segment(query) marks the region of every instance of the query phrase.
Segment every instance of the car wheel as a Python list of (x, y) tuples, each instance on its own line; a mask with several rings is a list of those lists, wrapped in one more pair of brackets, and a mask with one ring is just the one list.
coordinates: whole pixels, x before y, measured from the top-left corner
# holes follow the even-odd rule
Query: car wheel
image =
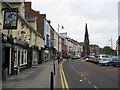
[(112, 65), (115, 67), (116, 67), (116, 65)]

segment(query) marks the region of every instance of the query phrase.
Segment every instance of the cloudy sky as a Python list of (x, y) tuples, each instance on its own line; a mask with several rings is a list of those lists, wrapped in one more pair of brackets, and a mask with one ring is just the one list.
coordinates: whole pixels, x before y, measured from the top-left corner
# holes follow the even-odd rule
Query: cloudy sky
[(91, 45), (92, 44), (96, 44), (100, 46), (101, 47), (103, 47), (107, 45), (111, 46), (111, 41), (110, 41), (112, 38), (112, 44), (114, 49), (115, 49), (117, 37), (118, 37), (118, 0), (79, 0), (25, 0), (27, 1), (31, 1), (32, 3), (32, 8), (37, 11), (40, 11), (41, 14), (46, 14), (48, 20), (51, 20), (51, 24), (56, 31), (58, 30), (58, 24), (63, 25), (64, 27), (64, 29), (60, 29), (60, 32), (67, 32), (68, 36), (80, 42), (82, 42), (84, 41), (85, 27), (85, 23), (87, 23), (88, 27), (89, 37)]

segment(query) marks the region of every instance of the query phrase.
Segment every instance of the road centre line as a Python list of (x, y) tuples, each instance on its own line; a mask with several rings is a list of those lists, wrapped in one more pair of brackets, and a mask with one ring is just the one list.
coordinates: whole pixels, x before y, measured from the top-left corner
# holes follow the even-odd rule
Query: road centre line
[(81, 72), (79, 72), (73, 67), (72, 67), (74, 71), (78, 73), (80, 76), (84, 78), (84, 80), (86, 80), (89, 84), (93, 85), (94, 88), (98, 89), (99, 88), (94, 85), (84, 77), (84, 75), (81, 75)]
[(89, 81), (88, 82), (89, 84), (93, 84)]
[(95, 86), (94, 86), (93, 87), (97, 89), (99, 88)]
[(84, 80), (87, 80), (85, 77)]

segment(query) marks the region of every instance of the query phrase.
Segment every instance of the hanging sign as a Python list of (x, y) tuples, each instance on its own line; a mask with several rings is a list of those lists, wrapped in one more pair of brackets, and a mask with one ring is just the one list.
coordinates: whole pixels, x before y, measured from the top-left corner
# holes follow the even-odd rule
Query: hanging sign
[(17, 29), (17, 23), (18, 11), (15, 9), (7, 9), (9, 10), (5, 10), (4, 15), (4, 20), (3, 29)]

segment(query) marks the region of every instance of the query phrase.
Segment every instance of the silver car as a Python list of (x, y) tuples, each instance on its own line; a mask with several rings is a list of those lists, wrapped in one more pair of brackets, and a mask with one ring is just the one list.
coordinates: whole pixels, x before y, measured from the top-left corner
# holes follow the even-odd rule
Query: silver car
[(111, 59), (107, 58), (102, 58), (104, 59), (99, 60), (99, 65), (109, 65), (107, 66), (111, 65)]

